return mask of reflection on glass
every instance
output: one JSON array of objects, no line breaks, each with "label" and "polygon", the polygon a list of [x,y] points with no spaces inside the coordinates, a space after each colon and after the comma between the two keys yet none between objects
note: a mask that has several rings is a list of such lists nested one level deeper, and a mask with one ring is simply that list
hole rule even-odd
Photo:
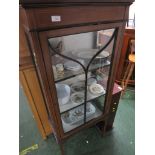
[{"label": "reflection on glass", "polygon": [[[60,54],[66,56],[72,59],[76,60],[82,64],[83,64],[86,68],[90,60],[97,52],[102,47],[106,44],[112,35],[114,29],[111,29],[107,30],[100,30],[102,31],[84,33],[71,35],[53,38],[48,39],[50,44],[52,48],[52,50],[50,47],[50,51],[52,58],[53,67],[54,69],[55,81],[63,80],[63,79],[83,73],[83,69],[82,68],[79,64],[75,62],[62,57],[62,56],[57,55]],[[95,69],[99,67],[103,67],[107,65],[110,65],[110,60],[109,62],[108,58],[111,57],[112,52],[113,40],[94,60],[92,64],[90,65],[89,69],[91,70]],[[61,65],[63,65],[63,71],[60,70],[62,70]],[[54,53],[55,50],[58,54]]]},{"label": "reflection on glass", "polygon": [[[67,132],[85,123],[83,118],[86,118],[86,121],[92,120],[93,118],[97,118],[103,114],[105,96],[107,88],[107,84],[109,75],[112,53],[113,49],[114,39],[111,38],[115,29],[110,29],[106,30],[103,30],[92,32],[71,35],[53,38],[48,39],[54,77],[56,87],[59,106],[64,132]],[[105,45],[107,45],[105,49],[101,50]],[[86,110],[84,107],[86,103]],[[86,117],[83,115],[86,114]]]},{"label": "reflection on glass", "polygon": [[[89,109],[91,111],[95,111],[91,114],[93,115],[88,116],[90,115],[86,115],[86,121],[90,121],[91,120],[99,117],[103,114],[103,110],[104,106],[105,96],[103,95],[101,96],[96,98],[90,102],[87,102],[86,109]],[[90,106],[91,103],[92,106]]]}]

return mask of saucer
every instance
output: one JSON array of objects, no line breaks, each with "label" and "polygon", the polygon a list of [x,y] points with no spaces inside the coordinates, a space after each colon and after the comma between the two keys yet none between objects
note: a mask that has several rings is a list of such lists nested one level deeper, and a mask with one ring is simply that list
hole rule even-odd
[{"label": "saucer", "polygon": [[95,84],[90,85],[89,88],[90,92],[95,95],[102,94],[100,93],[105,93],[105,91],[102,85],[94,83]]}]

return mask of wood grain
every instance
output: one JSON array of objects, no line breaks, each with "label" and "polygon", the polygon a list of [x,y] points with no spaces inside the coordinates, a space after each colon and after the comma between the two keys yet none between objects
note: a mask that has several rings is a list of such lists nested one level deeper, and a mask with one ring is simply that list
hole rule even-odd
[{"label": "wood grain", "polygon": [[[114,22],[122,20],[124,20],[124,14],[121,12],[125,12],[126,6],[109,6],[100,5],[96,6],[74,6],[56,7],[38,8],[34,8],[26,10],[27,17],[29,22],[28,21],[27,29],[32,30],[42,30],[55,28],[65,26],[73,26],[83,24],[89,24],[97,22],[97,23],[104,22]],[[52,16],[59,16],[61,17],[61,21],[59,22],[52,22],[51,17]]]},{"label": "wood grain", "polygon": [[[92,22],[96,22],[112,20],[121,20],[123,19],[123,15],[122,13],[125,9],[126,8],[122,6],[110,7],[99,6],[95,7],[77,6],[73,6],[71,7],[60,7],[59,9],[55,7],[45,8],[38,9],[34,9],[34,11],[36,22],[39,28],[50,26],[52,27],[64,25],[70,25],[82,23]],[[51,16],[54,16],[57,15],[61,17],[61,22],[52,22],[51,20]],[[117,12],[117,14],[114,14],[114,12]]]},{"label": "wood grain", "polygon": [[[29,102],[29,105],[31,109],[35,119],[37,123],[38,129],[39,129],[41,134],[44,140],[45,138],[46,140],[46,136],[50,133],[51,133],[51,129],[50,128],[48,124],[47,126],[48,121],[47,117],[47,113],[44,108],[43,111],[42,108],[42,104],[40,100],[39,103],[36,103],[36,100],[42,99],[41,96],[41,95],[39,94],[37,95],[40,95],[40,96],[37,96],[37,99],[33,97],[34,90],[38,90],[37,85],[33,85],[34,87],[31,91],[29,83],[31,80],[28,76],[27,74],[25,77],[25,71],[20,71],[20,81],[22,85],[22,87],[24,91]],[[37,106],[38,108],[38,104],[40,104],[41,105],[40,109],[44,112],[44,116],[43,113],[40,116]],[[31,75],[32,73],[34,77],[33,82],[34,80],[36,84],[35,73],[34,69],[30,69],[31,71]],[[42,121],[46,121],[45,122],[43,125]],[[30,72],[29,70],[28,72]]]},{"label": "wood grain", "polygon": [[91,3],[95,2],[95,3],[99,2],[106,3],[112,3],[110,2],[117,3],[128,3],[126,2],[131,3],[135,0],[20,0],[20,3],[25,4],[38,4],[36,3],[40,4],[41,2],[41,4],[45,3],[43,4],[49,3],[47,4],[53,3],[55,4],[56,3],[60,4],[65,3],[77,3],[79,2],[84,3],[88,2],[86,3]]},{"label": "wood grain", "polygon": [[23,24],[25,19],[24,15],[24,11],[20,6],[19,11],[19,61],[20,69],[28,68],[34,66],[31,54],[28,47],[25,35],[24,30]]}]

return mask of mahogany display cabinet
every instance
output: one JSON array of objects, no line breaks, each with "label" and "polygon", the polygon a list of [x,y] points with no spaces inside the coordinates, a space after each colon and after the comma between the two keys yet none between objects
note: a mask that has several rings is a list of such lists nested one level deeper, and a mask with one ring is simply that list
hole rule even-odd
[{"label": "mahogany display cabinet", "polygon": [[53,132],[57,141],[61,145],[62,154],[64,153],[62,145],[64,140],[85,128],[87,128],[97,124],[100,126],[100,122],[104,122],[102,126],[102,133],[106,131],[111,112],[116,110],[111,109],[112,97],[117,65],[119,60],[123,34],[126,23],[128,20],[129,7],[134,0],[65,0],[21,0],[20,3],[22,8],[24,19],[25,19],[23,25],[29,49],[32,54],[44,98],[48,111],[49,120],[51,124]]}]

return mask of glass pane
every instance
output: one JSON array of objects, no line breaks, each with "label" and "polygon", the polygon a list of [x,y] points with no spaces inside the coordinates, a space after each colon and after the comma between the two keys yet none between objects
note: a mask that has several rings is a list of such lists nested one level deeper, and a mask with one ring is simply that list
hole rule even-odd
[{"label": "glass pane", "polygon": [[[109,75],[111,60],[113,46],[114,40],[110,38],[113,35],[114,29],[109,29],[107,30],[103,30],[92,32],[83,33],[70,35],[66,36],[57,37],[48,39],[49,46],[53,72],[57,94],[59,109],[61,114],[61,118],[64,131],[65,133],[77,127],[83,125],[87,121],[100,116],[103,114],[105,96],[107,88],[107,83]],[[103,48],[107,43],[107,46],[104,50]],[[94,92],[96,88],[99,91]]]},{"label": "glass pane", "polygon": [[104,105],[104,101],[105,97],[104,96],[100,96],[100,97],[94,99],[93,101],[87,102],[86,109],[87,112],[86,117],[86,121],[89,121],[95,118],[97,118],[103,114],[103,111],[102,110],[104,106],[102,105]]},{"label": "glass pane", "polygon": [[84,104],[85,96],[85,85],[83,81],[79,81],[79,77],[77,75],[76,77],[68,79],[64,81],[62,81],[58,83],[56,83],[57,95],[59,104],[60,112],[62,113],[69,110],[73,108],[82,105],[80,104]]},{"label": "glass pane", "polygon": [[67,132],[71,130],[76,128],[77,127],[82,126],[80,125],[84,124],[84,105],[80,105],[82,106],[79,106],[73,109],[62,114],[61,113],[61,118],[64,131],[65,132]]},{"label": "glass pane", "polygon": [[[87,79],[87,101],[89,101],[96,98],[101,96],[105,96],[107,88],[108,77],[110,66],[105,66],[107,67],[96,69],[96,70],[91,72],[91,76],[88,76]],[[95,89],[96,88],[96,89],[100,89],[100,91],[99,92],[95,92],[94,88]]]},{"label": "glass pane", "polygon": [[[88,115],[86,121],[88,121],[94,118],[96,118],[102,115],[103,113],[104,108],[105,96],[107,91],[107,87],[110,69],[111,60],[114,42],[114,40],[113,38],[106,48],[93,59],[88,70],[91,71],[91,78],[89,77],[87,77],[87,88],[88,86],[87,93],[87,106],[86,106],[90,111],[94,111],[94,112],[91,117],[89,116]],[[98,47],[98,49],[102,49],[107,43],[110,39],[114,31],[113,29],[108,29],[110,30],[103,30],[98,32],[97,37],[98,43],[97,41],[96,47]],[[102,57],[103,54],[106,57]],[[92,68],[96,68],[94,69],[92,71]],[[97,66],[99,67],[94,67]],[[90,105],[91,103],[91,107]]]},{"label": "glass pane", "polygon": [[[57,94],[58,98],[59,105],[61,116],[64,132],[67,132],[83,124],[84,122],[84,110],[83,106],[85,97],[85,86],[83,82],[79,81],[79,77],[77,76],[75,76],[75,77],[67,79],[63,81],[56,83]],[[65,95],[65,91],[67,90],[67,88],[69,93]],[[65,89],[62,87],[66,87]],[[59,88],[60,86],[60,90]]]}]

